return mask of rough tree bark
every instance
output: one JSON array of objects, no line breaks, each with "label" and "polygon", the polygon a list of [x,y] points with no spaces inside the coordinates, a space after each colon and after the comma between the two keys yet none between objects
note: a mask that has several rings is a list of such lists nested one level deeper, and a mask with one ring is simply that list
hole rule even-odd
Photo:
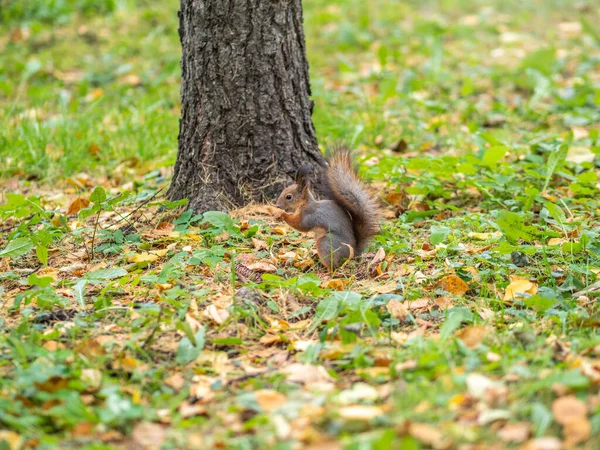
[{"label": "rough tree bark", "polygon": [[308,162],[322,167],[323,159],[318,147],[311,116],[312,108],[303,29],[301,0],[181,0],[179,33],[182,47],[182,84],[181,88],[182,114],[178,141],[179,147],[172,183],[166,196],[174,200],[188,197],[190,207],[197,211],[226,210],[255,201],[275,198],[301,165]]}]

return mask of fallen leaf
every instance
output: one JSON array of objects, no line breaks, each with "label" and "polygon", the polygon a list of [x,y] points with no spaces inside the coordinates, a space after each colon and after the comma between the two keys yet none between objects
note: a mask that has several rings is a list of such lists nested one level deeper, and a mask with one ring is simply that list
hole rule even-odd
[{"label": "fallen leaf", "polygon": [[16,450],[21,448],[22,441],[22,437],[17,433],[12,431],[6,430],[0,430],[0,442],[6,442],[8,446],[7,449],[12,450]]},{"label": "fallen leaf", "polygon": [[474,239],[484,241],[490,239],[499,239],[502,235],[502,233],[500,232],[482,233],[470,232],[469,231],[468,236]]},{"label": "fallen leaf", "polygon": [[332,289],[338,291],[342,291],[349,284],[350,280],[346,279],[329,279],[331,280],[324,281],[320,286],[326,289]]},{"label": "fallen leaf", "polygon": [[90,390],[96,391],[101,388],[102,382],[102,373],[100,370],[92,368],[86,368],[81,370],[80,380],[87,384],[87,389]]},{"label": "fallen leaf", "polygon": [[508,423],[498,431],[498,437],[505,442],[515,442],[519,443],[525,441],[529,437],[531,425],[526,422],[517,422],[515,423]]},{"label": "fallen leaf", "polygon": [[569,422],[586,418],[587,414],[587,408],[584,402],[572,395],[569,395],[555,399],[552,405],[552,412],[557,423],[564,425]]},{"label": "fallen leaf", "polygon": [[431,446],[435,448],[442,448],[446,446],[444,442],[444,438],[439,428],[429,424],[423,423],[410,423],[408,431],[411,436],[423,443],[427,445]]},{"label": "fallen leaf", "polygon": [[408,308],[405,303],[394,299],[390,299],[386,305],[386,308],[392,317],[402,321],[408,318],[409,312]]},{"label": "fallen leaf", "polygon": [[462,296],[470,289],[469,285],[456,275],[452,274],[443,278],[438,282],[437,286],[443,290],[453,295]]},{"label": "fallen leaf", "polygon": [[518,449],[520,450],[561,450],[563,447],[561,441],[557,438],[548,436],[534,439],[529,441],[525,444]]},{"label": "fallen leaf", "polygon": [[325,382],[329,383],[333,380],[327,371],[324,366],[317,366],[309,364],[294,363],[282,369],[281,372],[287,375],[287,381],[302,384],[309,386],[312,384]]},{"label": "fallen leaf", "polygon": [[458,331],[456,334],[461,341],[470,349],[475,349],[481,344],[484,337],[488,333],[488,328],[484,326],[478,325],[468,326]]},{"label": "fallen leaf", "polygon": [[359,405],[353,405],[349,406],[343,407],[338,410],[339,416],[345,420],[349,420],[368,421],[380,416],[384,414],[383,408],[379,406]]},{"label": "fallen leaf", "polygon": [[422,298],[411,301],[409,300],[406,301],[409,310],[416,310],[420,309],[427,308],[429,304],[429,299],[427,298]]},{"label": "fallen leaf", "polygon": [[182,373],[176,372],[165,379],[164,382],[166,385],[178,391],[182,389],[185,383],[185,378],[180,374]]},{"label": "fallen leaf", "polygon": [[214,305],[210,305],[204,310],[203,315],[211,320],[218,325],[222,325],[229,317],[229,313],[227,309],[220,308]]},{"label": "fallen leaf", "polygon": [[270,413],[277,409],[285,404],[287,399],[285,395],[277,391],[268,389],[259,390],[254,393],[255,397],[258,404],[264,411]]},{"label": "fallen leaf", "polygon": [[248,265],[247,267],[251,270],[261,272],[271,273],[275,273],[277,271],[277,267],[271,263],[259,261]]},{"label": "fallen leaf", "polygon": [[268,249],[268,245],[266,241],[255,238],[251,238],[253,244],[255,249],[258,250]]},{"label": "fallen leaf", "polygon": [[529,294],[533,295],[536,294],[538,289],[536,284],[528,280],[521,277],[513,277],[510,284],[507,286],[504,297],[504,301],[510,301],[523,295],[518,294]]},{"label": "fallen leaf", "polygon": [[89,200],[84,198],[78,197],[69,205],[67,213],[68,215],[72,215],[77,214],[80,210],[85,208],[89,206],[90,202]]},{"label": "fallen leaf", "polygon": [[568,422],[563,425],[563,431],[565,447],[570,448],[577,444],[582,443],[586,441],[590,438],[591,432],[592,427],[590,422],[586,417],[577,419]]},{"label": "fallen leaf", "polygon": [[148,449],[160,449],[166,438],[166,433],[164,427],[159,424],[148,422],[140,422],[135,425],[132,432],[132,439],[140,447]]}]

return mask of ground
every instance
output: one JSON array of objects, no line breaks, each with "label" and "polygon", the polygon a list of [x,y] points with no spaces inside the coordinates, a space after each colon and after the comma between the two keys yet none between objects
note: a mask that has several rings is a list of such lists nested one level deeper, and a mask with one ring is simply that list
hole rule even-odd
[{"label": "ground", "polygon": [[194,215],[163,199],[175,159],[179,108],[179,50],[176,0],[39,0],[31,3],[3,1],[0,10],[0,234],[0,448],[103,448],[518,449],[600,448],[600,283],[599,169],[600,165],[600,8],[594,0],[568,1],[305,1],[305,25],[315,105],[314,122],[322,146],[344,139],[358,151],[363,176],[372,182],[387,207],[382,231],[361,261],[353,261],[336,273],[328,274],[315,259],[313,239],[275,221],[265,205],[252,205],[240,211]]}]

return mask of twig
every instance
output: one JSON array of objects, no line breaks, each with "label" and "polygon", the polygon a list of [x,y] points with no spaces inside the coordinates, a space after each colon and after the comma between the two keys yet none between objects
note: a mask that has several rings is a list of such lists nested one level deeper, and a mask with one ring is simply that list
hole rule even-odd
[{"label": "twig", "polygon": [[161,320],[163,313],[164,308],[161,305],[160,307],[156,323],[148,337],[145,339],[141,347],[144,349],[151,343],[157,331],[160,326]]},{"label": "twig", "polygon": [[134,214],[151,201],[161,192],[164,190],[164,186],[158,190],[150,197],[142,202],[139,206],[130,213],[128,215],[124,216],[119,220],[112,225],[113,226],[114,226],[125,220],[127,220],[130,216]]},{"label": "twig", "polygon": [[99,216],[101,211],[98,211],[97,216],[96,214],[96,219],[93,233],[91,245],[91,254],[90,261],[93,261],[94,257],[94,244],[96,233],[98,226],[99,220]]}]

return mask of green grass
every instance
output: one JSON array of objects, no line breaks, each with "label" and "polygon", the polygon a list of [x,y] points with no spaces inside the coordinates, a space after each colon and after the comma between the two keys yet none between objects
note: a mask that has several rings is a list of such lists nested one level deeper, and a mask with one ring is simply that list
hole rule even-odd
[{"label": "green grass", "polygon": [[[506,441],[506,427],[518,422],[529,430],[523,441],[548,436],[566,440],[559,399],[575,396],[587,411],[574,422],[590,431],[574,447],[592,449],[600,447],[598,289],[574,294],[598,281],[600,272],[599,183],[600,147],[600,10],[594,1],[305,1],[305,26],[315,108],[314,120],[321,145],[344,139],[360,150],[363,170],[389,204],[383,231],[371,248],[384,247],[387,257],[377,278],[364,277],[365,265],[355,261],[332,277],[311,261],[312,238],[278,226],[260,209],[195,217],[153,195],[167,184],[176,155],[179,109],[179,48],[176,0],[42,0],[31,3],[0,1],[0,179],[3,184],[0,222],[0,448],[140,448],[148,434],[164,448],[301,448],[310,444],[351,449],[482,448],[519,448],[523,443]],[[529,280],[532,289],[512,301],[504,298],[514,276]],[[443,286],[448,275],[457,275],[470,289],[465,293]],[[309,366],[294,369],[294,361],[319,367],[306,387],[293,380],[311,373]],[[66,211],[77,197],[91,200],[80,212]],[[477,391],[483,383],[492,383],[487,395]],[[349,409],[359,404],[373,409]]]}]

